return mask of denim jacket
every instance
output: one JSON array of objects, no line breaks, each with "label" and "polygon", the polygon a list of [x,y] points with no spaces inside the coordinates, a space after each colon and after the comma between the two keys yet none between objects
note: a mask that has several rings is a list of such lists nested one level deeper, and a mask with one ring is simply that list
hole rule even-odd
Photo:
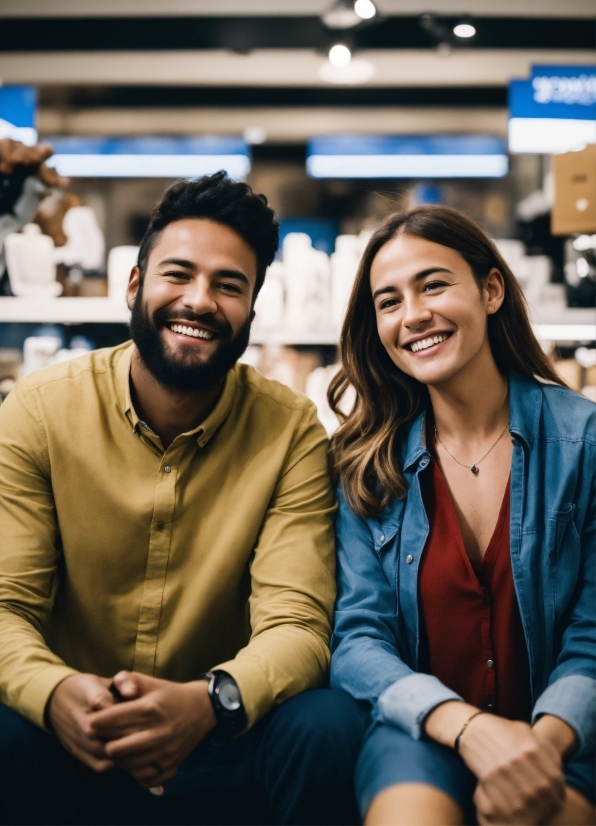
[{"label": "denim jacket", "polygon": [[[509,380],[510,402],[510,430],[512,438],[510,544],[513,578],[528,650],[534,720],[547,713],[561,717],[576,731],[581,748],[593,748],[596,731],[596,645],[595,602],[596,507],[595,488],[596,452],[596,405],[569,389],[511,376]],[[331,684],[371,703],[375,720],[397,726],[419,739],[422,723],[430,711],[444,701],[462,699],[432,675],[419,673],[420,621],[418,602],[418,569],[430,528],[421,495],[420,475],[431,461],[425,441],[425,418],[422,412],[410,425],[401,447],[401,465],[409,487],[406,498],[389,503],[378,518],[361,519],[352,513],[340,489],[336,527],[338,544],[338,594],[332,643]],[[449,634],[449,617],[445,617],[445,632]]]}]

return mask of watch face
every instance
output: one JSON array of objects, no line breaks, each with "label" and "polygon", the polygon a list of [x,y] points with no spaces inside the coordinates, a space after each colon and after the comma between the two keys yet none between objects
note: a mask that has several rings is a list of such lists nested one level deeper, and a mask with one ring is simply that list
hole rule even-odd
[{"label": "watch face", "polygon": [[227,711],[235,711],[241,707],[241,698],[239,690],[237,686],[233,680],[221,680],[217,693],[221,704]]}]

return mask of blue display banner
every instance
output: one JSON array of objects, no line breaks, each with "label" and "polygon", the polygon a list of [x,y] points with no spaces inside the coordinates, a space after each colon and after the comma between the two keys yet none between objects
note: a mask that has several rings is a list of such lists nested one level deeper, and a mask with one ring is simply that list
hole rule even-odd
[{"label": "blue display banner", "polygon": [[389,136],[342,135],[338,136],[323,136],[312,139],[308,145],[307,155],[359,155],[368,156],[391,155],[421,156],[462,155],[506,155],[505,141],[499,137],[478,135],[432,136]]},{"label": "blue display banner", "polygon": [[34,128],[35,122],[37,99],[37,92],[35,87],[29,86],[0,86],[0,118],[17,127]]},{"label": "blue display banner", "polygon": [[50,137],[46,139],[53,145],[55,154],[82,155],[188,155],[192,156],[203,155],[249,155],[248,145],[241,137],[208,137],[154,137],[120,138],[70,137]]},{"label": "blue display banner", "polygon": [[532,70],[532,77],[528,80],[512,80],[509,87],[509,102],[510,118],[538,118],[576,120],[596,120],[596,68],[587,66],[535,66]]}]

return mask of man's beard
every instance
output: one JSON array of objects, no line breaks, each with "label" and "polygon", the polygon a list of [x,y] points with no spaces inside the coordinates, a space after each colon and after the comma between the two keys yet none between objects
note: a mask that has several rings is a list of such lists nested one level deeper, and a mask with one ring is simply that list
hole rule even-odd
[{"label": "man's beard", "polygon": [[[150,317],[142,298],[142,288],[139,288],[132,310],[130,326],[131,336],[145,366],[159,383],[166,387],[184,392],[203,391],[213,388],[221,381],[242,355],[248,346],[251,326],[251,318],[234,334],[228,322],[217,320],[211,315],[198,316],[187,310],[177,312],[174,317],[167,308],[160,308]],[[187,347],[180,345],[178,354],[170,353],[161,332],[170,316],[178,321],[202,322],[211,330],[216,332],[219,340],[212,356],[200,362],[196,346],[191,344]]]}]

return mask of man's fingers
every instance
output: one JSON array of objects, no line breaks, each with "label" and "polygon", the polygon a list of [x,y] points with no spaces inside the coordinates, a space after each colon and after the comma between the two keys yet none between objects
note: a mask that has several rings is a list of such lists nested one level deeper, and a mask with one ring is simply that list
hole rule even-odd
[{"label": "man's fingers", "polygon": [[117,761],[138,756],[145,757],[148,763],[152,758],[157,760],[160,752],[161,738],[158,738],[153,730],[142,730],[118,739],[111,740],[105,744],[105,753],[109,758]]},{"label": "man's fingers", "polygon": [[37,174],[41,181],[50,187],[66,188],[70,183],[70,178],[62,176],[52,167],[48,166],[43,162],[39,167]]},{"label": "man's fingers", "polygon": [[142,700],[134,700],[120,703],[92,713],[89,717],[89,723],[93,731],[102,738],[111,739],[121,737],[131,732],[147,727],[150,723],[154,722],[151,710]]},{"label": "man's fingers", "polygon": [[127,699],[132,699],[142,696],[156,687],[156,680],[146,675],[135,672],[122,671],[115,675],[113,682],[121,694]]}]

